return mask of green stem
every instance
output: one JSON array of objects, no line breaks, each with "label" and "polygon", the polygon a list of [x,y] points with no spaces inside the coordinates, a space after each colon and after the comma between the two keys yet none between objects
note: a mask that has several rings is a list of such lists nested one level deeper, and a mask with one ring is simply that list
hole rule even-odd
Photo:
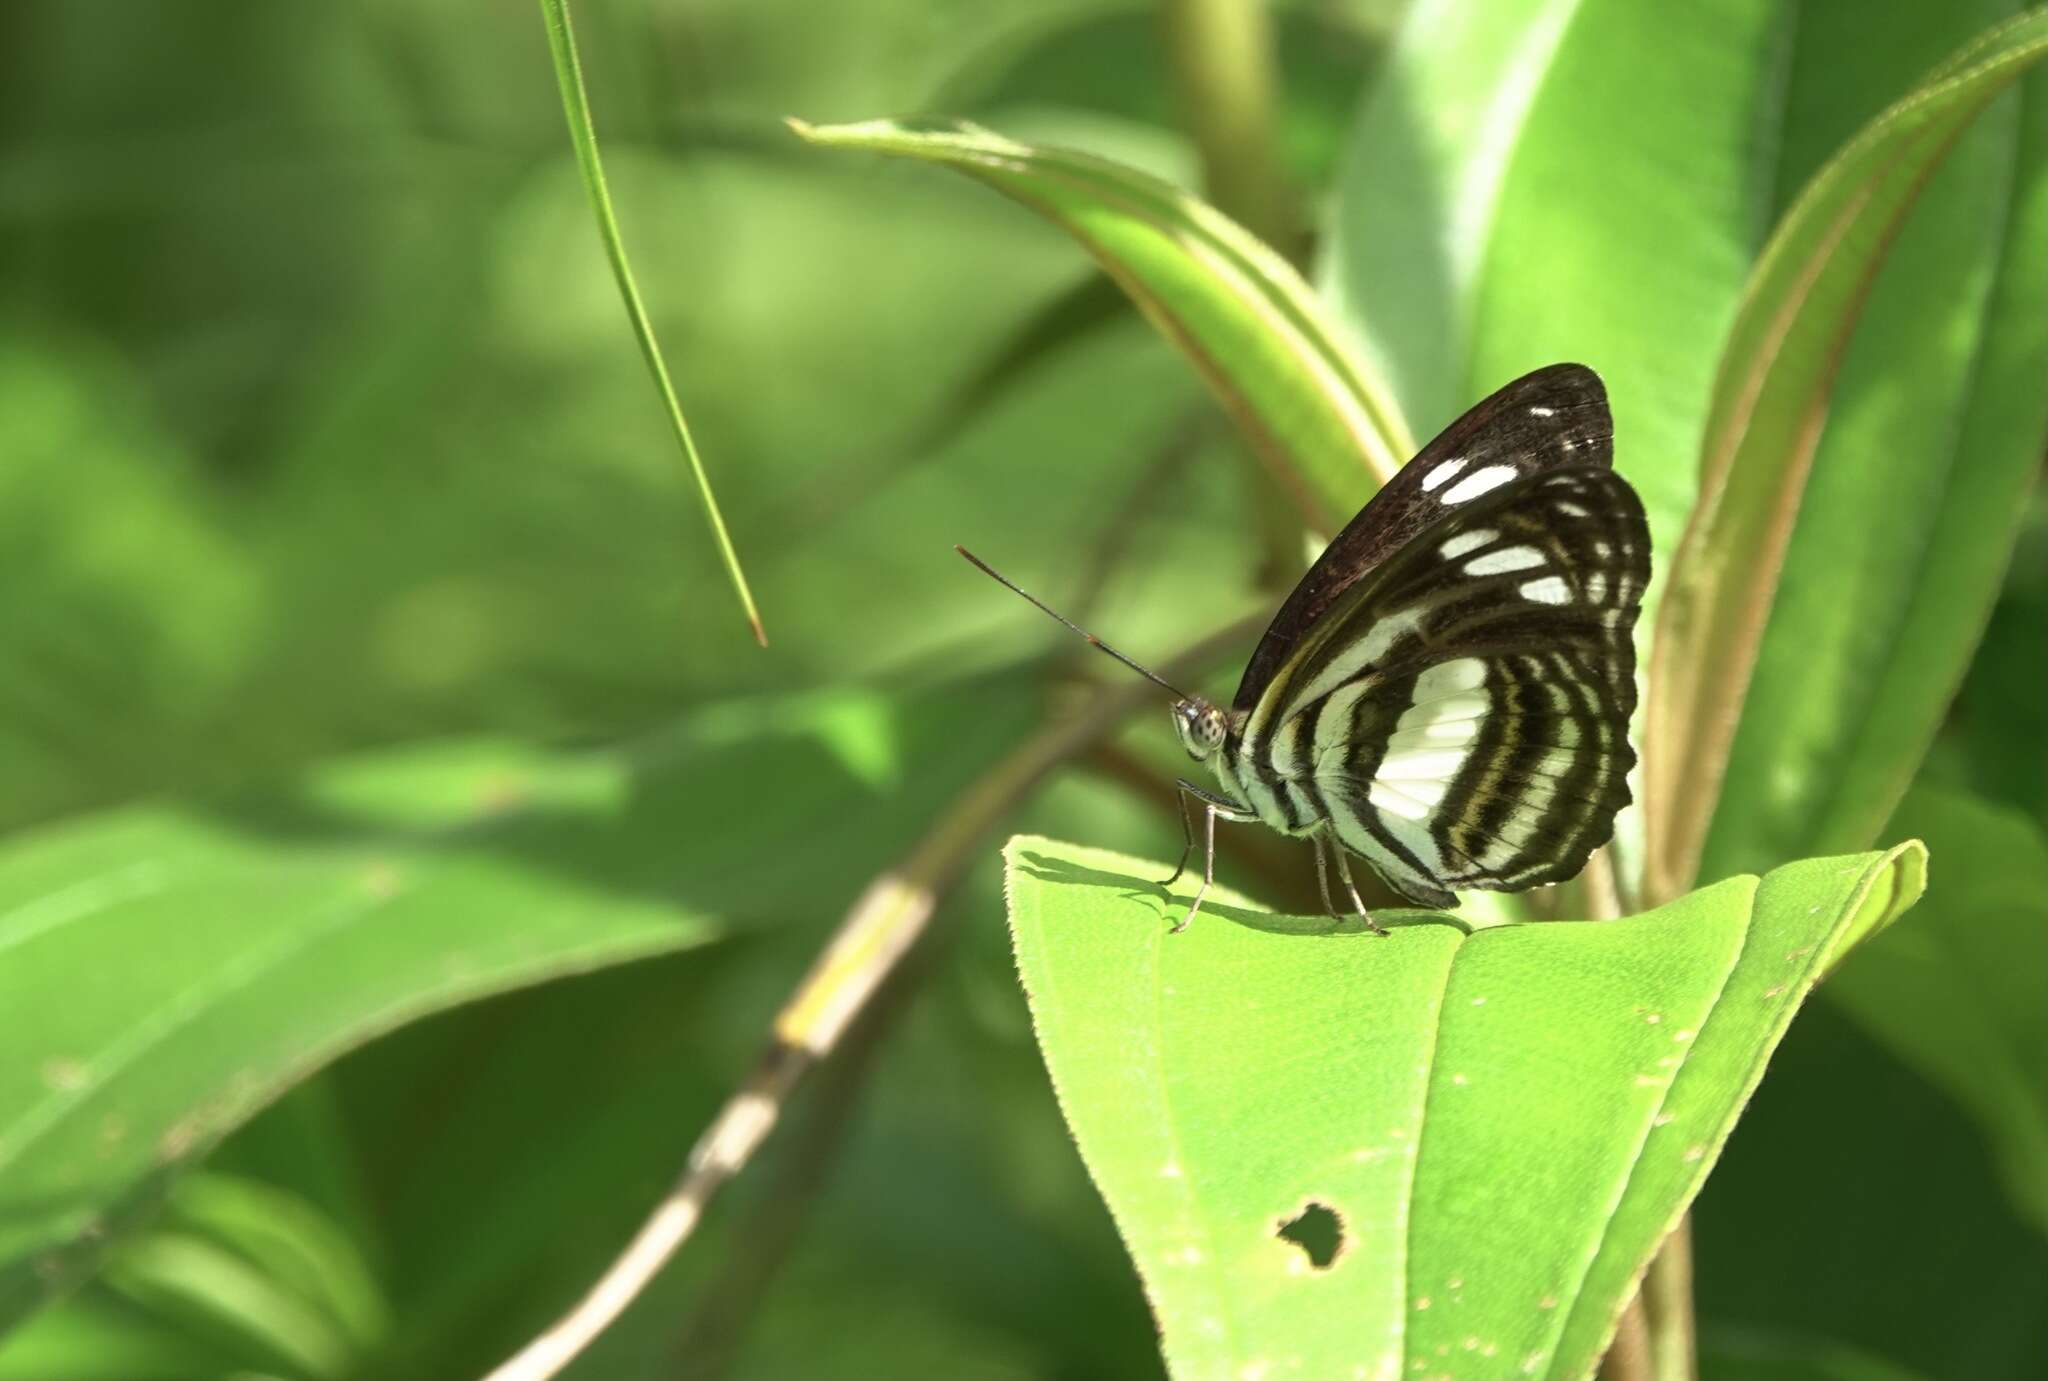
[{"label": "green stem", "polygon": [[1277,156],[1276,96],[1278,80],[1270,18],[1263,0],[1162,0],[1167,49],[1187,125],[1202,160],[1206,194],[1213,204],[1298,264],[1306,248],[1299,194]]},{"label": "green stem", "polygon": [[[1270,19],[1264,0],[1161,0],[1167,52],[1187,127],[1201,158],[1205,194],[1215,206],[1299,266],[1307,251],[1300,197],[1277,157],[1275,104],[1278,81]],[[1284,590],[1304,571],[1299,512],[1271,486],[1260,482],[1254,492],[1265,556],[1260,583]]]},{"label": "green stem", "polygon": [[571,138],[607,254],[642,354],[661,394],[676,437],[698,487],[715,542],[757,642],[767,645],[764,627],[660,351],[651,322],[630,269],[600,161],[592,117],[568,11],[568,0],[540,0]]}]

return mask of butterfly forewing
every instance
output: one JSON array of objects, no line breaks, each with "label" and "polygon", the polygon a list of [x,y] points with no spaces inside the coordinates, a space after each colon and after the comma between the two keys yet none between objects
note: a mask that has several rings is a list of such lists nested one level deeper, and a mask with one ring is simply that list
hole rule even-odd
[{"label": "butterfly forewing", "polygon": [[1604,388],[1592,370],[1573,363],[1543,368],[1509,384],[1457,420],[1391,479],[1343,529],[1283,603],[1249,661],[1234,701],[1237,711],[1251,711],[1271,680],[1306,635],[1349,589],[1426,531],[1509,482],[1561,465],[1611,466],[1612,426]]},{"label": "butterfly forewing", "polygon": [[1632,630],[1648,573],[1648,536],[1640,503],[1627,483],[1606,468],[1604,447],[1596,464],[1527,464],[1516,475],[1441,508],[1436,521],[1341,590],[1295,638],[1232,737],[1230,767],[1260,815],[1297,831],[1323,819],[1342,844],[1367,857],[1397,890],[1424,904],[1448,905],[1450,888],[1517,889],[1571,876],[1610,834],[1634,759],[1625,734],[1635,700]]}]

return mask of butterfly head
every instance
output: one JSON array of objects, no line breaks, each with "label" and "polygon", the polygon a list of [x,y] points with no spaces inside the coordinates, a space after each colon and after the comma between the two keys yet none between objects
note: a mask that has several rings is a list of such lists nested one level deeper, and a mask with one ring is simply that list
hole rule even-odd
[{"label": "butterfly head", "polygon": [[1172,711],[1175,729],[1183,747],[1195,761],[1204,761],[1221,747],[1226,737],[1227,725],[1223,711],[1198,697],[1189,697],[1178,700]]}]

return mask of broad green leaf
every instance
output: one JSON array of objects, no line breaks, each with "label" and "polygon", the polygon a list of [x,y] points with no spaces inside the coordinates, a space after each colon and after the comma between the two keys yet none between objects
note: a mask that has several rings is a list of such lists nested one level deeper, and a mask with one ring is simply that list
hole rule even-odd
[{"label": "broad green leaf", "polygon": [[1715,357],[1764,213],[1752,204],[1769,142],[1757,139],[1758,110],[1783,98],[1776,85],[1809,72],[1777,62],[1775,33],[1784,8],[1765,0],[1661,8],[1617,0],[1517,0],[1480,6],[1425,0],[1415,6],[1356,126],[1319,277],[1338,316],[1392,381],[1409,418],[1425,434],[1520,372],[1562,359],[1583,360],[1606,379],[1616,422],[1617,464],[1643,494],[1659,550],[1675,538],[1693,497],[1698,441]]},{"label": "broad green leaf", "polygon": [[1076,238],[1173,344],[1186,353],[1260,456],[1312,523],[1334,530],[1374,487],[1407,460],[1413,447],[1392,403],[1333,335],[1313,294],[1281,257],[1213,209],[1180,189],[1136,170],[1081,153],[1033,147],[971,125],[918,126],[878,120],[862,124],[815,127],[793,121],[797,134],[814,143],[922,159],[971,175],[1047,217]]},{"label": "broad green leaf", "polygon": [[1829,987],[1829,993],[1873,1036],[1959,1103],[1980,1125],[1993,1149],[2007,1192],[2035,1226],[2048,1234],[2048,837],[2025,817],[1956,792],[1921,786],[1909,794],[1890,831],[1923,837],[1939,859],[1920,918],[1862,950]]},{"label": "broad green leaf", "polygon": [[1030,720],[1030,696],[973,683],[924,697],[791,697],[698,710],[686,729],[629,750],[547,753],[494,743],[444,745],[330,765],[287,794],[228,807],[133,809],[14,839],[0,853],[0,1000],[18,1033],[0,1070],[0,1327],[84,1275],[155,1206],[170,1179],[292,1083],[346,1051],[409,1021],[492,993],[703,944],[736,925],[829,921],[881,859],[908,845],[923,820],[1002,751]]},{"label": "broad green leaf", "polygon": [[[1649,835],[1646,881],[1651,896],[1680,892],[1697,872],[1728,759],[1843,354],[1875,273],[1928,177],[1987,104],[2048,50],[2048,13],[2036,12],[1984,35],[1938,68],[1920,87],[1865,126],[1807,185],[1762,252],[1723,354],[1703,445],[1700,498],[1671,567],[1655,634],[1644,730],[1646,772],[1644,802]],[[1936,523],[1946,543],[1978,545],[1956,578],[1945,577],[1912,622],[1954,620],[1963,606],[1988,604],[1986,537],[1966,530],[1978,501],[1962,501]],[[1934,670],[1903,675],[1918,721],[1952,689],[1969,642],[1948,629]],[[1872,773],[1887,781],[1900,775],[1888,761]],[[1925,741],[1924,728],[1906,751],[1917,755]],[[1875,715],[1877,726],[1906,709]]]},{"label": "broad green leaf", "polygon": [[291,1082],[349,1047],[431,1011],[502,989],[704,942],[718,932],[711,919],[565,866],[596,848],[625,819],[631,780],[622,761],[503,758],[468,774],[461,805],[429,825],[380,830],[323,824],[318,814],[274,837],[185,810],[140,809],[20,838],[0,853],[0,1001],[19,1033],[0,1075],[0,1317],[9,1322],[92,1267],[106,1242],[133,1228],[168,1179]]},{"label": "broad green leaf", "polygon": [[[1324,920],[1277,917],[1215,893],[1189,934],[1170,937],[1154,864],[1034,838],[1016,838],[1007,850],[1013,939],[1041,1045],[1067,1120],[1146,1283],[1176,1376],[1410,1377],[1581,1376],[1591,1371],[1650,1254],[1692,1199],[1803,996],[1847,947],[1889,923],[1920,894],[1926,856],[1920,847],[1794,864],[1762,878],[1734,878],[1642,915],[1603,924],[1526,924],[1469,931],[1449,918],[1402,914],[1389,940]],[[1320,1261],[1278,1232],[1315,1208],[1335,1215],[1336,1252]]]},{"label": "broad green leaf", "polygon": [[1987,110],[1933,178],[1893,248],[1850,345],[1762,640],[1704,853],[1702,876],[1767,867],[1788,856],[1867,847],[1898,802],[1945,714],[1988,619],[2048,429],[2048,255],[2048,89],[2031,80]]}]

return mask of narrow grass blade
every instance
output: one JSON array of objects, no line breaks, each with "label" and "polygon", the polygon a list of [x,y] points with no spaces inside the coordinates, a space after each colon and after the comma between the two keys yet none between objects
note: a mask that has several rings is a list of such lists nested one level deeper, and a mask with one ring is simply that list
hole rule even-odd
[{"label": "narrow grass blade", "polygon": [[540,0],[572,141],[602,239],[642,354],[659,390],[680,447],[696,483],[715,542],[757,643],[766,646],[765,630],[732,541],[721,514],[704,465],[686,421],[654,333],[653,326],[633,278],[605,180],[566,0]]}]

